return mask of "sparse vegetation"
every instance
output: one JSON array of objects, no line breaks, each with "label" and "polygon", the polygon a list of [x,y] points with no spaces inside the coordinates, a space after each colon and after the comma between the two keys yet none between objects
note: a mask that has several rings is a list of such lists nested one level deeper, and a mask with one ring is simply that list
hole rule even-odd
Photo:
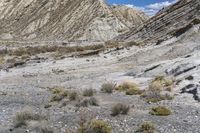
[{"label": "sparse vegetation", "polygon": [[35,127],[35,131],[39,133],[54,133],[53,129],[46,125],[40,124],[42,125],[38,125]]},{"label": "sparse vegetation", "polygon": [[76,100],[78,97],[78,93],[74,91],[73,91],[69,93],[69,100],[72,101]]},{"label": "sparse vegetation", "polygon": [[93,133],[111,133],[111,126],[106,122],[102,120],[99,120],[93,119],[90,124],[90,128]]},{"label": "sparse vegetation", "polygon": [[92,98],[81,100],[83,101],[79,101],[76,106],[79,107],[88,107],[89,105],[94,106],[98,106],[98,100],[94,97],[90,97]]},{"label": "sparse vegetation", "polygon": [[0,65],[4,63],[5,61],[4,57],[0,56]]},{"label": "sparse vegetation", "polygon": [[104,83],[101,87],[101,91],[105,93],[112,93],[115,88],[116,85],[110,82],[106,82],[108,83]]},{"label": "sparse vegetation", "polygon": [[88,97],[92,97],[94,94],[94,90],[92,89],[87,89],[83,91],[83,96]]},{"label": "sparse vegetation", "polygon": [[139,125],[139,129],[135,132],[148,133],[155,133],[155,127],[153,123],[151,122],[143,122],[143,123]]},{"label": "sparse vegetation", "polygon": [[81,122],[81,124],[78,130],[78,133],[90,133],[88,132],[95,133],[111,133],[112,129],[110,125],[105,121],[101,120],[93,119],[91,121],[87,122]]},{"label": "sparse vegetation", "polygon": [[147,102],[150,103],[154,103],[164,100],[172,100],[173,98],[174,97],[167,93],[162,93],[163,91],[167,91],[171,92],[172,90],[173,81],[164,77],[165,76],[156,76],[154,80],[149,84],[148,90],[147,90],[140,96],[143,97],[144,97]]},{"label": "sparse vegetation", "polygon": [[114,105],[111,110],[112,113],[111,114],[112,116],[116,116],[120,114],[126,115],[127,114],[128,114],[130,107],[127,105],[121,103],[117,103],[119,104]]},{"label": "sparse vegetation", "polygon": [[116,87],[115,89],[119,91],[125,91],[126,93],[126,95],[139,95],[143,93],[143,91],[139,89],[139,88],[135,83],[129,82],[123,82],[123,83]]},{"label": "sparse vegetation", "polygon": [[32,120],[38,121],[41,120],[46,119],[46,117],[41,115],[41,114],[32,113],[34,112],[30,109],[28,108],[26,108],[21,111],[15,114],[17,115],[14,117],[13,124],[15,128],[19,128],[20,127],[25,126],[27,125],[27,121]]},{"label": "sparse vegetation", "polygon": [[170,108],[169,110],[167,107],[163,106],[160,106],[152,108],[150,112],[148,112],[152,115],[165,116],[167,116],[171,114]]},{"label": "sparse vegetation", "polygon": [[51,89],[51,91],[53,95],[51,99],[51,102],[58,101],[60,101],[65,98],[69,95],[69,92],[65,90],[63,89],[65,88],[59,87],[53,87],[55,88]]}]

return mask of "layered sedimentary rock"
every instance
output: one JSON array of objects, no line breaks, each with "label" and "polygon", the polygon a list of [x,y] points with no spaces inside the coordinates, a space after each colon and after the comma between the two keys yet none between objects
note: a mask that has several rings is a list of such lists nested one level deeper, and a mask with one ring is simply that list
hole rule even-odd
[{"label": "layered sedimentary rock", "polygon": [[74,41],[78,40],[103,41],[108,40],[128,30],[135,25],[141,24],[146,19],[141,12],[141,17],[136,17],[137,21],[131,21],[133,20],[128,18],[134,15],[135,11],[129,11],[128,16],[124,15],[117,15],[113,12],[112,8],[105,4],[104,0],[0,0],[0,39],[30,40],[65,40]]},{"label": "layered sedimentary rock", "polygon": [[192,26],[200,23],[200,1],[198,0],[179,0],[178,2],[170,6],[163,9],[150,19],[143,25],[136,29],[133,29],[126,33],[116,38],[116,39],[121,40],[136,41],[136,42],[145,44],[150,43],[158,43],[163,41],[172,37],[177,37],[189,30]]}]

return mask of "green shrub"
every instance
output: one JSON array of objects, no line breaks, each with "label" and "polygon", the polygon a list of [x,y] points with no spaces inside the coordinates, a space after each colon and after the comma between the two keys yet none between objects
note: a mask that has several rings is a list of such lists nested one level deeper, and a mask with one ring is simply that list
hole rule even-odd
[{"label": "green shrub", "polygon": [[148,112],[152,115],[165,116],[167,116],[171,114],[170,108],[169,110],[167,107],[161,106],[156,107],[152,108],[150,112]]},{"label": "green shrub", "polygon": [[90,97],[92,97],[94,94],[94,90],[92,89],[87,89],[83,91],[83,96]]},{"label": "green shrub", "polygon": [[153,123],[151,122],[145,122],[141,124],[140,123],[139,129],[135,132],[148,133],[155,133],[155,127]]},{"label": "green shrub", "polygon": [[110,82],[106,82],[108,83],[104,83],[101,87],[101,91],[107,93],[112,93],[115,88],[115,84],[114,84]]},{"label": "green shrub", "polygon": [[115,105],[114,105],[111,110],[112,113],[111,114],[112,116],[116,116],[120,114],[126,115],[127,114],[128,114],[130,107],[124,104],[120,103],[119,103]]}]

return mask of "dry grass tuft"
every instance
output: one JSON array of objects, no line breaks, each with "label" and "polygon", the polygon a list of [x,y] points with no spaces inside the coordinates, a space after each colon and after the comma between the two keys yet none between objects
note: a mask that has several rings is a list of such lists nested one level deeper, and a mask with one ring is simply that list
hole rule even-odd
[{"label": "dry grass tuft", "polygon": [[104,83],[101,87],[101,91],[105,93],[112,93],[115,88],[116,85],[111,82],[106,82],[108,83]]},{"label": "dry grass tuft", "polygon": [[70,101],[74,101],[78,99],[78,93],[74,91],[73,91],[69,93],[69,99]]},{"label": "dry grass tuft", "polygon": [[5,63],[5,61],[4,57],[0,56],[0,65]]},{"label": "dry grass tuft", "polygon": [[123,83],[116,87],[115,89],[119,91],[125,91],[126,93],[126,95],[139,95],[143,93],[143,91],[139,89],[138,85],[134,83],[130,82],[123,82]]},{"label": "dry grass tuft", "polygon": [[83,99],[83,100],[78,102],[76,105],[78,107],[88,107],[89,105],[94,106],[99,106],[98,101],[95,97],[90,97],[92,98]]},{"label": "dry grass tuft", "polygon": [[154,80],[149,84],[148,90],[145,91],[141,96],[145,98],[146,101],[150,103],[154,103],[164,100],[171,100],[173,99],[173,95],[172,97],[171,95],[167,93],[163,94],[162,92],[167,91],[171,92],[172,91],[173,81],[169,79],[164,77],[165,76],[156,76]]},{"label": "dry grass tuft", "polygon": [[87,89],[83,91],[83,96],[88,97],[92,97],[94,94],[94,90],[92,89]]},{"label": "dry grass tuft", "polygon": [[126,115],[127,114],[128,114],[130,107],[127,105],[121,103],[117,103],[119,104],[114,105],[111,110],[112,113],[111,114],[112,116],[116,116],[120,114]]},{"label": "dry grass tuft", "polygon": [[102,120],[93,119],[88,122],[81,123],[79,128],[77,132],[80,133],[110,133],[112,132],[112,128],[111,127],[107,122]]},{"label": "dry grass tuft", "polygon": [[169,110],[167,107],[163,106],[160,106],[152,108],[150,112],[148,112],[152,115],[165,116],[167,116],[171,114],[170,108]]},{"label": "dry grass tuft", "polygon": [[20,111],[21,112],[16,113],[16,116],[14,117],[13,124],[15,128],[19,128],[20,127],[25,126],[27,125],[27,121],[33,120],[38,121],[45,119],[46,119],[46,117],[41,115],[41,114],[32,113],[34,112],[29,108],[26,108]]},{"label": "dry grass tuft", "polygon": [[65,91],[64,88],[60,87],[53,87],[55,88],[51,89],[51,91],[53,95],[50,101],[52,102],[56,101],[60,101],[67,97],[68,97],[69,93],[66,89]]},{"label": "dry grass tuft", "polygon": [[155,127],[153,123],[151,122],[145,122],[141,124],[140,123],[139,128],[136,132],[147,133],[155,133]]}]

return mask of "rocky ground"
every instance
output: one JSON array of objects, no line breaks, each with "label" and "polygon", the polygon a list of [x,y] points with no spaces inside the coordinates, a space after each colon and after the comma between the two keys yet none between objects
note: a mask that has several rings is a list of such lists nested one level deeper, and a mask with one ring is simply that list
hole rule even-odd
[{"label": "rocky ground", "polygon": [[[66,129],[75,130],[79,127],[81,117],[90,118],[102,119],[106,121],[111,125],[113,133],[131,133],[137,130],[139,124],[145,121],[150,121],[154,123],[156,132],[165,133],[196,133],[200,132],[199,128],[200,114],[200,91],[199,77],[200,71],[200,55],[198,51],[200,47],[198,38],[199,34],[197,34],[184,40],[174,41],[173,39],[156,46],[148,46],[140,48],[135,46],[134,47],[101,52],[97,55],[80,57],[72,57],[68,56],[60,59],[51,58],[50,53],[44,53],[30,57],[30,60],[22,64],[19,64],[11,68],[1,67],[0,74],[0,133],[12,132],[16,133],[29,132],[36,132],[33,127],[38,124],[45,125],[59,133],[64,133]],[[137,84],[141,90],[147,89],[149,84],[158,75],[163,75],[172,78],[174,82],[171,93],[175,96],[172,100],[165,100],[155,103],[148,103],[138,95],[127,96],[122,92],[115,91],[111,94],[101,92],[101,85],[106,82],[111,82],[119,84],[125,81],[133,82]],[[98,100],[99,106],[77,107],[77,101],[68,101],[67,99],[57,102],[51,102],[52,95],[51,88],[56,86],[62,87],[65,90],[73,90],[77,92],[81,95],[82,91],[89,88],[96,90],[94,97]],[[31,121],[27,127],[13,128],[13,120],[17,112],[27,107],[31,108],[33,112],[41,114],[47,117],[46,120],[38,121]],[[130,112],[126,115],[121,115],[114,117],[110,115],[112,106],[118,103],[123,103],[130,106]],[[156,106],[166,106],[172,111],[171,115],[167,116],[157,116],[149,114],[150,109]]]}]

